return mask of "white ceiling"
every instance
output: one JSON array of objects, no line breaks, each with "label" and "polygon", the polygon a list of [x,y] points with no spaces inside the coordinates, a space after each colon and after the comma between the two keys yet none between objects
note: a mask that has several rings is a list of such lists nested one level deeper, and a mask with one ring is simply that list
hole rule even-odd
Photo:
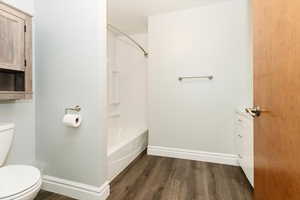
[{"label": "white ceiling", "polygon": [[109,23],[130,34],[135,33],[142,33],[147,32],[147,16],[178,10],[182,10],[218,2],[224,1],[226,0],[108,0],[108,23]]}]

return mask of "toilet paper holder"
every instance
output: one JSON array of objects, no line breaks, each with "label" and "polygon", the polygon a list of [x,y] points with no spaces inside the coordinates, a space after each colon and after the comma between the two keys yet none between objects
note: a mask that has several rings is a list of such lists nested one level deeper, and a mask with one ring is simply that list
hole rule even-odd
[{"label": "toilet paper holder", "polygon": [[80,112],[81,111],[81,107],[78,105],[75,106],[70,108],[65,108],[65,114],[68,114],[69,110],[70,111]]}]

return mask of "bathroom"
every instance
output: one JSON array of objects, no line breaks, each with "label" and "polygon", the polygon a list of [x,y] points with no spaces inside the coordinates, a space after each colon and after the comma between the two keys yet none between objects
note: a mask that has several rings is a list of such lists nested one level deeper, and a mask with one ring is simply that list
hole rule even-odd
[{"label": "bathroom", "polygon": [[[284,199],[297,200],[298,172],[295,147],[300,143],[300,138],[295,133],[300,131],[296,123],[288,123],[284,120],[288,116],[297,121],[299,116],[286,111],[299,108],[291,91],[297,91],[300,82],[295,78],[300,72],[296,64],[300,64],[292,50],[300,50],[295,35],[300,34],[296,11],[282,0],[272,0],[272,4],[261,3],[257,0],[154,0],[150,1],[144,0],[84,0],[0,0],[0,200],[73,200],[147,200],[212,200],[275,200]],[[277,184],[292,173],[296,176],[288,180],[296,190],[288,190],[286,185]],[[277,14],[289,11],[293,19]],[[282,70],[281,63],[289,64],[290,70]],[[278,30],[275,18],[286,28]],[[275,155],[286,162],[273,162]],[[275,106],[279,109],[275,115],[269,111]],[[275,133],[278,140],[273,139],[269,132]],[[289,135],[283,133],[282,128],[289,131]],[[274,29],[281,33],[274,36]],[[281,169],[290,169],[281,174]],[[283,92],[288,98],[281,98]],[[291,40],[283,40],[283,35]],[[289,152],[289,157],[281,152]],[[286,110],[281,102],[285,102]]]}]

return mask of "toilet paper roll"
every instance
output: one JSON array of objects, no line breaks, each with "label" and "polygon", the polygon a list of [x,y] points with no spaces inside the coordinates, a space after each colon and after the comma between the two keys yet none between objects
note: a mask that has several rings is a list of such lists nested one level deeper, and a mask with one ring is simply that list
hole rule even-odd
[{"label": "toilet paper roll", "polygon": [[82,119],[81,115],[77,114],[66,114],[63,119],[63,124],[64,124],[69,127],[72,127],[77,128],[81,125]]}]

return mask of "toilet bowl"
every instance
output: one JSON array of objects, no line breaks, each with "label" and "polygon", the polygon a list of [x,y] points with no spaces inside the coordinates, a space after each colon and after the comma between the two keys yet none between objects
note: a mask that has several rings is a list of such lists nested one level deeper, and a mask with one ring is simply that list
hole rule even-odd
[{"label": "toilet bowl", "polygon": [[12,142],[13,136],[13,132],[14,124],[6,124],[0,123],[0,200],[33,200],[36,196],[40,190],[42,181],[41,179],[41,175],[40,171],[36,168],[31,166],[23,165],[3,165],[9,151]]}]

